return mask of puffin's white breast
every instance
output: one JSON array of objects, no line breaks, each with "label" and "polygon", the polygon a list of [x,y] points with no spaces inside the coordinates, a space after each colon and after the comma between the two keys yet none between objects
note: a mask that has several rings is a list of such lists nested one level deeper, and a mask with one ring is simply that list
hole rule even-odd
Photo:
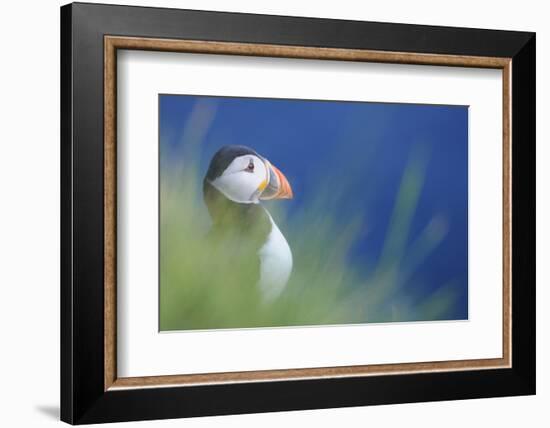
[{"label": "puffin's white breast", "polygon": [[292,253],[288,244],[285,238],[269,213],[268,214],[272,227],[271,233],[268,236],[267,240],[259,251],[260,263],[260,277],[259,284],[264,300],[269,301],[275,299],[283,290],[287,283],[291,273],[293,262]]}]

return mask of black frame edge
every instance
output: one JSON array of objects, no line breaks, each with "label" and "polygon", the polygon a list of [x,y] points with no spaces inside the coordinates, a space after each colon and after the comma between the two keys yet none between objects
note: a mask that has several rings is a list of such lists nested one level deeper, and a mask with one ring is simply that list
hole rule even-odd
[{"label": "black frame edge", "polygon": [[536,33],[531,33],[529,38],[512,60],[512,224],[512,357],[513,369],[521,377],[526,393],[536,394]]},{"label": "black frame edge", "polygon": [[[513,57],[529,39],[533,33],[522,31],[515,31],[416,24],[358,21],[354,20],[320,18],[187,9],[78,2],[72,4],[76,13],[88,17],[89,22],[99,23],[101,16],[110,17],[111,22],[104,27],[114,24],[114,16],[125,21],[118,31],[110,31],[111,35],[163,38],[181,38],[178,34],[186,32],[185,38],[191,40],[226,41],[248,43],[261,43],[261,39],[268,33],[271,39],[270,44],[366,49],[385,51],[395,51],[395,44],[401,44],[400,52],[409,52],[504,57]],[[165,22],[162,36],[155,30],[156,20]],[[205,29],[201,24],[209,20],[216,31]],[[139,22],[141,27],[139,32],[126,30]],[[144,14],[156,15],[150,20],[144,19]],[[212,33],[217,33],[216,37],[208,36]],[[426,33],[432,33],[431,37],[426,37]],[[185,25],[185,30],[181,29],[181,24]]]},{"label": "black frame edge", "polygon": [[60,417],[63,422],[74,423],[73,406],[74,402],[73,385],[73,335],[72,266],[72,134],[72,66],[73,59],[72,50],[72,5],[68,4],[60,8],[60,21],[61,25],[60,38],[60,130],[61,137],[60,154],[60,164],[61,168],[60,177],[60,227],[61,233],[60,252],[60,276],[61,280],[60,305],[60,321],[61,325],[60,344],[60,383]]},{"label": "black frame edge", "polygon": [[[535,34],[531,33],[320,19],[135,7],[79,3],[61,8],[61,420],[74,424],[107,422],[369,405],[535,394],[535,368]],[[508,369],[297,381],[133,390],[103,391],[103,384],[103,43],[104,34],[169,38],[179,38],[259,43],[323,46],[383,50],[402,45],[409,51],[513,57],[512,117],[513,213],[513,293],[512,297],[513,335],[513,367]]]}]

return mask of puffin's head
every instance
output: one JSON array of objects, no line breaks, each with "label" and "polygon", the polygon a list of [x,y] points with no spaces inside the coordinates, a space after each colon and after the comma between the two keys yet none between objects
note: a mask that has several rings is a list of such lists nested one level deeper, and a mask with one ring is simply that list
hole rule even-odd
[{"label": "puffin's head", "polygon": [[261,200],[276,199],[289,199],[293,197],[292,189],[285,176],[266,159],[250,148],[238,145],[229,145],[223,147],[216,152],[211,161],[206,175],[205,180],[230,200],[240,203],[257,203]]}]

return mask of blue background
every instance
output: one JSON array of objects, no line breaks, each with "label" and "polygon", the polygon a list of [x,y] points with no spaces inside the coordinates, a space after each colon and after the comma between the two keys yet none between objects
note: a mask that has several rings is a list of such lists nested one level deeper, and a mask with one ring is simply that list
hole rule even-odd
[{"label": "blue background", "polygon": [[[451,314],[454,319],[467,319],[468,225],[468,107],[452,106],[376,103],[190,96],[186,95],[159,95],[161,157],[175,161],[185,140],[181,138],[193,109],[199,101],[207,106],[213,117],[201,142],[200,174],[204,174],[215,151],[224,144],[248,145],[281,169],[291,183],[295,197],[290,203],[290,220],[294,210],[299,210],[312,186],[336,187],[338,203],[327,206],[344,225],[357,212],[364,213],[365,230],[358,238],[349,257],[367,266],[376,264],[382,250],[395,200],[405,168],[416,150],[426,153],[425,179],[411,225],[409,241],[413,242],[430,221],[436,218],[445,222],[447,232],[442,242],[415,270],[413,278],[418,296],[427,295],[451,280],[459,284],[459,295]],[[291,246],[293,237],[287,237]]]}]

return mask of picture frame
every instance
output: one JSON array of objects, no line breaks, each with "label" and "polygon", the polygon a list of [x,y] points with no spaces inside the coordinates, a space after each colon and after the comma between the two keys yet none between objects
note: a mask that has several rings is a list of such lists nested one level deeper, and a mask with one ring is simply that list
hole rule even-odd
[{"label": "picture frame", "polygon": [[[535,33],[518,32],[197,11],[74,3],[61,7],[61,420],[73,424],[108,422],[414,402],[535,394]],[[117,375],[117,245],[117,52],[122,50],[355,62],[497,69],[502,71],[502,159],[494,160],[502,169],[502,266],[502,355],[498,358],[333,366],[129,377]]]}]

